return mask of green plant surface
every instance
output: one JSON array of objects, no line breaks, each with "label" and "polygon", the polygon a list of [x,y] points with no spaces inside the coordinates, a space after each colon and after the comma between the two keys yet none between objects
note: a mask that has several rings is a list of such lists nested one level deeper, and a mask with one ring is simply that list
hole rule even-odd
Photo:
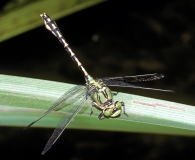
[{"label": "green plant surface", "polygon": [[[82,129],[115,131],[132,132],[159,133],[162,134],[187,135],[195,135],[195,107],[193,106],[187,105],[161,100],[140,96],[122,93],[118,93],[115,99],[125,102],[125,109],[128,116],[124,115],[114,119],[111,118],[102,120],[98,120],[97,117],[100,111],[94,108],[94,114],[90,116],[90,103],[83,107],[74,120],[70,124],[67,128]],[[24,127],[39,117],[64,93],[75,85],[69,84],[28,78],[4,75],[0,75],[0,126],[19,126]],[[62,116],[62,115],[66,114],[66,110],[72,105],[68,104],[58,111],[54,111],[33,125],[35,127],[55,127]]]},{"label": "green plant surface", "polygon": [[0,12],[0,42],[1,42],[15,36],[40,26],[43,25],[42,19],[38,16],[44,12],[49,14],[53,16],[51,17],[56,20],[63,17],[95,5],[101,2],[104,0],[56,0],[58,1],[52,0],[45,0],[31,1],[27,1],[23,0],[23,1],[17,3],[13,2],[8,3],[4,8],[4,12]]}]

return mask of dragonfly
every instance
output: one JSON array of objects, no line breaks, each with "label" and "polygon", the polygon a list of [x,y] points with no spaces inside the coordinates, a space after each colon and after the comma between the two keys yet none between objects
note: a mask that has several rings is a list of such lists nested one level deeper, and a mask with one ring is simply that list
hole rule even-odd
[{"label": "dragonfly", "polygon": [[98,79],[95,79],[91,76],[90,76],[76,56],[71,49],[61,33],[55,21],[50,18],[46,13],[42,13],[44,14],[40,14],[44,22],[46,28],[51,31],[54,36],[56,36],[66,51],[78,66],[84,76],[86,83],[85,85],[77,85],[69,90],[65,93],[58,99],[54,103],[43,115],[36,120],[29,124],[25,129],[28,128],[51,112],[60,108],[67,103],[71,105],[67,113],[62,117],[42,152],[42,155],[46,153],[52,146],[60,136],[65,129],[68,125],[73,119],[89,99],[91,102],[91,111],[90,115],[94,114],[93,113],[93,108],[96,108],[100,110],[100,113],[98,117],[99,120],[106,118],[115,118],[121,116],[122,112],[128,116],[125,112],[125,102],[115,101],[113,97],[117,95],[117,93],[110,90],[109,86],[127,87],[145,89],[161,91],[170,92],[175,92],[171,90],[167,90],[152,88],[147,88],[139,86],[134,85],[131,83],[150,81],[158,80],[164,78],[164,75],[156,73],[152,74],[148,74],[132,76],[116,77],[106,77]]}]

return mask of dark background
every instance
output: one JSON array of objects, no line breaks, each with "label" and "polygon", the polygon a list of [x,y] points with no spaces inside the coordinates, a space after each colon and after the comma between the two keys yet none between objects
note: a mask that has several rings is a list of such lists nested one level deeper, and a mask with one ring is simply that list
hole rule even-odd
[{"label": "dark background", "polygon": [[[194,45],[195,21],[194,17],[195,9],[195,2],[188,0],[177,0],[151,1],[139,0],[125,2],[109,1],[71,15],[57,21],[58,26],[74,52],[87,70],[95,78],[99,78],[109,76],[121,76],[154,73],[161,73],[166,75],[165,79],[151,83],[141,84],[143,86],[160,88],[181,91],[181,94],[174,94],[128,88],[124,89],[118,88],[114,88],[114,90],[140,95],[194,105],[195,85],[195,49]],[[104,159],[108,158],[117,159],[180,159],[188,159],[194,157],[195,147],[195,137],[187,137],[134,133],[127,133],[79,130],[73,130],[67,129],[57,142],[46,155],[42,156],[40,154],[51,134],[54,129],[40,129],[32,128],[25,132],[21,132],[22,128],[0,127],[0,158],[9,159],[13,157],[21,159],[93,159]],[[54,36],[42,26],[4,42],[0,43],[0,74],[5,74],[58,81],[62,82],[81,84],[85,83],[82,75],[77,67]],[[41,19],[38,14],[37,20]],[[3,5],[3,0],[0,5]]]}]

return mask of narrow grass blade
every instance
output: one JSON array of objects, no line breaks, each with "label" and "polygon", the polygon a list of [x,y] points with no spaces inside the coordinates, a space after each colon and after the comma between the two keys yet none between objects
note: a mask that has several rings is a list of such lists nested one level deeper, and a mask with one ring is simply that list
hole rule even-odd
[{"label": "narrow grass blade", "polygon": [[[195,107],[193,106],[187,105],[140,96],[122,93],[118,93],[118,95],[114,97],[116,100],[125,102],[125,109],[128,116],[124,115],[114,119],[97,120],[97,116],[100,111],[94,108],[94,114],[90,117],[90,104],[84,106],[71,124],[67,127],[79,129],[90,129],[122,131],[135,132],[160,133],[163,134],[191,135],[195,135]],[[64,93],[74,85],[63,83],[28,78],[4,75],[0,75],[0,126],[26,126],[40,116]],[[63,109],[53,112],[34,125],[40,127],[55,127],[60,119],[68,110],[71,104],[67,104]]]},{"label": "narrow grass blade", "polygon": [[35,28],[39,26],[43,25],[43,23],[39,15],[44,12],[49,13],[56,20],[63,17],[95,5],[99,3],[103,2],[103,0],[86,0],[82,1],[68,0],[56,0],[58,1],[52,0],[40,0],[36,1],[18,1],[18,3],[11,1],[3,8],[4,12],[0,12],[0,29],[1,27],[0,34],[0,42],[1,42],[15,36]]}]

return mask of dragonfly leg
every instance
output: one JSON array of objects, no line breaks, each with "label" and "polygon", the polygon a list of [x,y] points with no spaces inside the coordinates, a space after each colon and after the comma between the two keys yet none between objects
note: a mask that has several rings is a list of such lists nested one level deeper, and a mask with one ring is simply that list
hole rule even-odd
[{"label": "dragonfly leg", "polygon": [[101,112],[98,117],[98,120],[103,120],[105,118],[103,117],[102,119],[103,114],[104,116],[103,112]]},{"label": "dragonfly leg", "polygon": [[97,107],[97,103],[94,102],[94,100],[91,104],[91,110],[90,117],[93,113],[93,108],[96,107]]},{"label": "dragonfly leg", "polygon": [[123,107],[123,114],[125,114],[128,118],[128,115],[125,111],[125,104],[126,103],[122,102],[121,103]]},{"label": "dragonfly leg", "polygon": [[114,93],[112,90],[112,95],[115,96],[119,93],[114,91]]},{"label": "dragonfly leg", "polygon": [[89,95],[90,97],[90,92],[91,91],[87,90],[86,95],[86,101],[88,97]]}]

